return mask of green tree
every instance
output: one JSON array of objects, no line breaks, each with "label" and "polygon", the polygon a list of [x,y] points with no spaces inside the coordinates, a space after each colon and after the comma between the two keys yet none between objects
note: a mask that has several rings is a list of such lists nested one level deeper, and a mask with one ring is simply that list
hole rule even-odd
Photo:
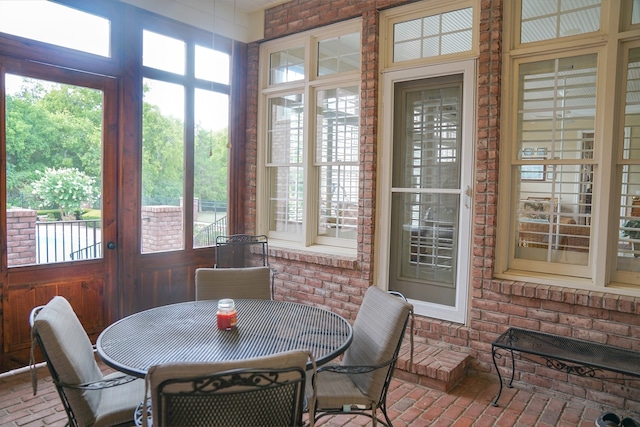
[{"label": "green tree", "polygon": [[11,166],[7,178],[7,190],[13,192],[29,192],[29,184],[37,179],[36,171],[48,168],[78,168],[99,181],[101,177],[102,111],[102,92],[97,90],[66,85],[53,85],[45,87],[41,81],[28,79],[24,79],[21,89],[15,94],[7,96],[7,136],[6,140],[7,164]]},{"label": "green tree", "polygon": [[[7,114],[6,142],[7,190],[12,193],[20,192],[32,194],[31,184],[42,178],[36,172],[51,169],[77,169],[95,180],[97,189],[101,187],[103,93],[99,90],[68,85],[52,84],[39,80],[25,78],[19,91],[6,96]],[[185,127],[182,121],[174,117],[163,116],[158,106],[145,102],[143,106],[142,187],[144,197],[176,199],[183,195],[184,177],[184,151]],[[227,196],[227,130],[211,131],[196,125],[195,132],[195,173],[194,180],[195,196],[202,200],[225,201]]]},{"label": "green tree", "polygon": [[195,148],[195,160],[194,195],[202,200],[226,201],[227,197],[228,145],[227,128],[214,132],[199,127],[196,129]]},{"label": "green tree", "polygon": [[183,157],[184,147],[184,124],[176,118],[163,116],[157,106],[146,103],[143,106],[143,133],[142,156],[142,189],[144,197],[178,198],[183,195],[184,167]]},{"label": "green tree", "polygon": [[92,204],[97,198],[99,193],[95,187],[95,180],[77,169],[73,168],[66,168],[56,169],[48,168],[43,172],[36,172],[42,177],[32,184],[33,192],[42,202],[40,207],[47,208],[59,208],[62,219],[71,215],[81,210],[83,204]]}]

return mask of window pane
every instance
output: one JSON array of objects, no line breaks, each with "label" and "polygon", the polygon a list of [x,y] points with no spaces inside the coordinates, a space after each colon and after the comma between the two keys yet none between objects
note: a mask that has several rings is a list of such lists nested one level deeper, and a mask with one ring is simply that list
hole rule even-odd
[{"label": "window pane", "polygon": [[517,157],[520,161],[515,167],[516,176],[520,177],[514,220],[517,225],[515,240],[515,258],[538,261],[579,265],[587,265],[590,246],[592,192],[594,184],[594,142],[596,77],[596,55],[581,56],[524,64],[520,66],[519,81],[521,89],[519,96]]},{"label": "window pane", "polygon": [[584,56],[567,58],[524,64],[520,68],[519,82],[522,90],[519,96],[518,127],[518,157],[525,160],[530,153],[537,153],[542,148],[546,159],[571,159],[584,158],[585,147],[581,144],[583,131],[593,131],[595,124],[596,89],[597,71],[596,67],[597,55],[586,55]]},{"label": "window pane", "polygon": [[283,83],[301,80],[305,79],[305,50],[302,46],[297,48],[289,49],[273,53],[270,56],[269,81],[270,84],[274,84]]},{"label": "window pane", "polygon": [[640,0],[633,0],[632,11],[631,24],[636,24],[640,23]]},{"label": "window pane", "polygon": [[104,18],[84,12],[49,1],[1,0],[0,5],[0,32],[27,38],[60,46],[106,57],[110,57],[110,21]]},{"label": "window pane", "polygon": [[142,162],[142,199],[141,204],[142,252],[144,253],[183,249],[183,212],[182,208],[184,181],[184,122],[185,94],[183,86],[144,78]]},{"label": "window pane", "polygon": [[622,175],[621,180],[620,236],[618,244],[618,270],[625,271],[638,271],[640,267],[640,231],[635,231],[640,228],[640,166],[638,162],[640,158],[640,48],[630,50],[627,72],[627,77],[623,144],[622,149],[622,163],[618,168]]},{"label": "window pane", "polygon": [[103,94],[99,90],[6,74],[6,163],[7,171],[5,192],[6,196],[7,262],[9,267],[33,264],[44,264],[102,257],[101,219],[102,161]]},{"label": "window pane", "polygon": [[197,45],[195,47],[195,76],[196,78],[223,84],[229,84],[230,64],[230,55],[216,50]]},{"label": "window pane", "polygon": [[468,8],[394,24],[394,46],[393,61],[397,62],[468,51],[472,49],[472,30],[473,12],[472,8]]},{"label": "window pane", "polygon": [[269,121],[267,155],[267,162],[277,164],[298,164],[302,162],[303,150],[303,96],[301,94],[269,99]]},{"label": "window pane", "polygon": [[316,125],[319,138],[316,143],[317,149],[317,155],[316,162],[320,163],[333,162],[350,162],[357,165],[359,153],[359,90],[357,86],[318,91],[317,98],[317,106]]},{"label": "window pane", "polygon": [[159,69],[181,75],[185,75],[186,65],[186,45],[184,41],[148,31],[144,29],[143,34],[143,66]]},{"label": "window pane", "polygon": [[303,96],[301,94],[269,99],[269,124],[268,133],[267,162],[272,165],[268,168],[269,180],[268,188],[269,194],[269,230],[297,234],[302,233],[303,219],[304,169],[302,165],[304,144],[303,135]]},{"label": "window pane", "polygon": [[194,247],[213,246],[217,235],[227,235],[227,197],[228,179],[227,175],[228,153],[228,120],[229,100],[228,95],[201,89],[195,89],[195,111],[194,182]]},{"label": "window pane", "polygon": [[584,172],[591,169],[591,165],[540,165],[543,170],[541,178],[525,179],[524,166],[521,166],[520,198],[516,210],[516,246],[515,257],[521,259],[582,265],[587,265],[590,247],[591,193],[593,182],[593,172]]},{"label": "window pane", "polygon": [[521,43],[526,43],[557,38],[598,31],[600,27],[601,0],[584,0],[580,1],[570,0],[522,0],[521,33]]},{"label": "window pane", "polygon": [[360,32],[346,35],[318,42],[318,76],[328,75],[343,72],[354,71],[360,69],[360,47],[361,43],[360,36]]},{"label": "window pane", "polygon": [[303,229],[303,199],[304,169],[300,167],[291,166],[293,167],[275,167],[269,168],[269,231],[277,231],[300,235]]},{"label": "window pane", "polygon": [[359,91],[357,86],[343,88],[317,91],[316,123],[318,139],[316,143],[316,163],[319,167],[320,220],[318,226],[318,235],[338,238],[355,239],[357,224],[359,177],[358,159],[359,153]]}]

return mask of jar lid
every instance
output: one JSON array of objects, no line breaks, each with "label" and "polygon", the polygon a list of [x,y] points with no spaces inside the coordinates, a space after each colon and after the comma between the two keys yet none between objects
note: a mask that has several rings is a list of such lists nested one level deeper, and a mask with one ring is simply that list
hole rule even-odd
[{"label": "jar lid", "polygon": [[220,301],[219,299],[218,306],[220,308],[233,308],[235,307],[235,303],[233,299],[221,299]]}]

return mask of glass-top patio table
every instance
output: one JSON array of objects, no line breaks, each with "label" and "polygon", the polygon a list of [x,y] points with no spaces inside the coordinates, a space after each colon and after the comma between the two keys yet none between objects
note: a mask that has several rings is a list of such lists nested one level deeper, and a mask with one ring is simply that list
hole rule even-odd
[{"label": "glass-top patio table", "polygon": [[136,313],[120,320],[107,327],[99,336],[96,345],[98,354],[108,366],[131,375],[144,377],[149,367],[159,364],[174,362],[206,362],[236,360],[269,355],[295,349],[309,350],[319,366],[343,353],[352,341],[352,327],[346,319],[325,309],[303,304],[270,300],[235,299],[237,314],[237,328],[230,330],[218,330],[216,320],[217,300],[196,301],[167,305]]}]

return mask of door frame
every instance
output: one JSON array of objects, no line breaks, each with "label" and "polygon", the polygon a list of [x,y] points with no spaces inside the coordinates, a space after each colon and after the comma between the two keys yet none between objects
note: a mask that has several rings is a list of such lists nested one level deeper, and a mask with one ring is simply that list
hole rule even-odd
[{"label": "door frame", "polygon": [[[117,242],[117,205],[118,147],[120,143],[118,127],[119,84],[118,79],[109,76],[4,56],[0,60],[0,67],[3,73],[16,74],[31,78],[99,90],[103,93],[102,112],[102,155],[101,220],[102,258],[46,264],[35,264],[11,267],[7,267],[5,253],[7,230],[5,221],[1,222],[0,243],[2,247],[2,322],[3,352],[25,351],[29,348],[28,315],[31,308],[46,303],[55,295],[63,295],[69,299],[90,337],[96,335],[108,324],[114,322],[116,313],[113,307],[117,300],[117,250],[107,249],[107,242]],[[0,102],[0,130],[6,136],[4,98],[4,90]],[[4,191],[6,167],[3,163],[0,169],[3,178],[0,182]],[[6,209],[6,197],[0,204],[0,209]],[[4,135],[1,150],[5,159]]]},{"label": "door frame", "polygon": [[377,226],[374,280],[376,284],[384,289],[388,289],[391,257],[391,216],[394,116],[394,83],[415,80],[420,80],[458,74],[463,74],[463,104],[462,108],[463,116],[462,134],[463,150],[461,169],[460,212],[458,244],[458,265],[456,289],[456,305],[452,307],[415,300],[409,300],[414,306],[415,313],[433,318],[465,324],[470,316],[468,316],[471,263],[472,231],[471,225],[473,200],[476,115],[476,59],[457,62],[386,71],[382,75],[379,139],[377,206],[376,221]]}]

